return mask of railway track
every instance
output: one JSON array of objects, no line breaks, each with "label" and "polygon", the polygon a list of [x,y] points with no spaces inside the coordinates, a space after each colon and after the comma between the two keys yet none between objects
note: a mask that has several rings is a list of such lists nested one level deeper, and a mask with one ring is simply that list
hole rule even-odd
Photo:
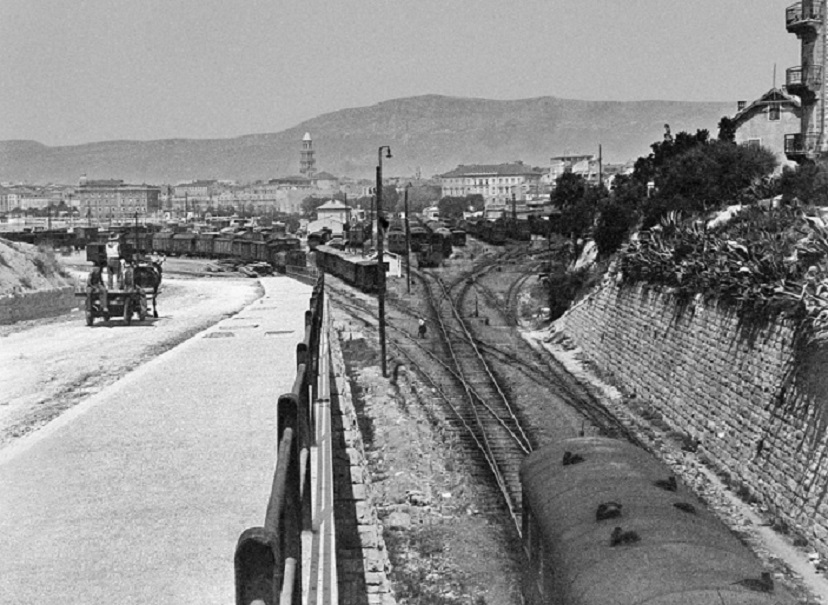
[{"label": "railway track", "polygon": [[[391,354],[416,371],[428,384],[433,395],[448,413],[455,441],[467,452],[474,473],[494,487],[500,498],[493,498],[492,508],[503,511],[503,503],[518,535],[521,531],[521,492],[518,470],[523,459],[540,442],[533,434],[532,422],[527,423],[521,410],[546,405],[542,413],[560,418],[554,432],[556,438],[576,436],[584,426],[617,426],[617,422],[565,372],[550,372],[545,360],[521,338],[514,336],[512,351],[490,335],[502,326],[512,332],[515,304],[503,304],[488,285],[483,296],[484,314],[498,322],[498,327],[482,327],[480,320],[472,317],[470,292],[474,282],[497,266],[525,256],[525,251],[512,250],[498,255],[481,258],[469,270],[452,273],[444,270],[412,271],[412,276],[422,284],[423,296],[431,306],[432,332],[427,339],[416,338],[416,319],[423,317],[423,311],[396,297],[390,297],[387,342]],[[336,292],[333,302],[368,325],[375,325],[377,308],[372,300],[330,280],[328,284]],[[515,300],[522,280],[537,271],[538,260],[521,266],[518,277],[509,286],[507,300]],[[527,383],[534,385],[528,397],[522,385]],[[520,385],[514,388],[515,376],[520,376]],[[522,407],[514,402],[523,399]]]},{"label": "railway track", "polygon": [[470,427],[474,440],[488,465],[516,527],[520,533],[521,493],[518,471],[523,458],[532,451],[532,445],[523,427],[518,414],[470,332],[465,319],[451,293],[449,288],[438,275],[430,273],[423,282],[434,307],[434,319],[439,328],[443,343],[442,354],[446,356],[446,363],[454,368],[466,396],[457,404],[465,425]]}]

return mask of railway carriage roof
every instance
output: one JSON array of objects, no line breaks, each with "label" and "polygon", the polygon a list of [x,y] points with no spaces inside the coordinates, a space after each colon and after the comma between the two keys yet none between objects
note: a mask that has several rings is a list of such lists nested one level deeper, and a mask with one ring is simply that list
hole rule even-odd
[{"label": "railway carriage roof", "polygon": [[[652,604],[737,603],[790,603],[781,590],[773,594],[757,592],[744,585],[760,578],[763,570],[760,561],[684,486],[675,480],[671,470],[642,449],[618,440],[592,437],[566,440],[533,452],[521,466],[524,504],[531,512],[546,548],[544,556],[563,578],[571,578],[560,589],[572,603],[593,604],[606,603],[606,595],[612,594],[614,605]],[[611,504],[620,505],[620,514],[599,519],[600,507]],[[628,542],[612,544],[615,535],[628,537]],[[712,601],[707,601],[711,594],[719,595]]]}]

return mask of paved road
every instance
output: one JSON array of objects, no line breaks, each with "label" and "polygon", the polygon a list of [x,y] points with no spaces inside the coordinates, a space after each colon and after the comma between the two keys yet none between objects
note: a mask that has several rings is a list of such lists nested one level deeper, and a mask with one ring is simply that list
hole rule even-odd
[{"label": "paved road", "polygon": [[233,316],[135,370],[122,380],[69,411],[43,429],[0,452],[0,603],[38,604],[59,602],[65,604],[228,604],[234,601],[233,554],[237,537],[248,526],[262,524],[275,461],[275,405],[278,395],[291,389],[295,368],[295,346],[303,336],[304,311],[308,308],[310,288],[283,277],[264,278],[265,296]]}]

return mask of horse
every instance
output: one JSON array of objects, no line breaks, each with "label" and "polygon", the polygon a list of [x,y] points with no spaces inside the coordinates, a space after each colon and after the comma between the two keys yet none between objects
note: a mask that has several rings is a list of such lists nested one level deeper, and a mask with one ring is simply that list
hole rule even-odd
[{"label": "horse", "polygon": [[133,271],[135,285],[144,290],[152,293],[153,317],[158,318],[156,299],[162,279],[162,266],[167,257],[162,257],[154,259],[136,261]]}]

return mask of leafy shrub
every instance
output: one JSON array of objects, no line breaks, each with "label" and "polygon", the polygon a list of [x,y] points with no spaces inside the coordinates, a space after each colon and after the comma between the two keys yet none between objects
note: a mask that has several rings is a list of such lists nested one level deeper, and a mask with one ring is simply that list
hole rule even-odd
[{"label": "leafy shrub", "polygon": [[671,214],[657,227],[643,233],[623,251],[619,263],[622,280],[626,282],[643,282],[663,286],[683,301],[699,296],[734,309],[745,319],[763,320],[781,313],[800,319],[807,319],[814,333],[828,330],[828,288],[819,284],[820,267],[828,267],[828,229],[821,220],[806,215],[802,210],[786,208],[770,210],[751,207],[720,228],[710,230],[700,221],[682,221],[679,215]]},{"label": "leafy shrub", "polygon": [[636,221],[635,210],[629,206],[614,202],[609,202],[601,211],[593,232],[593,238],[601,256],[607,256],[615,252],[621,247],[628,232]]},{"label": "leafy shrub", "polygon": [[588,273],[584,270],[581,270],[559,274],[554,274],[550,276],[548,285],[549,297],[548,305],[550,310],[550,319],[554,320],[560,317],[568,308],[570,304],[584,287],[587,281]]}]

